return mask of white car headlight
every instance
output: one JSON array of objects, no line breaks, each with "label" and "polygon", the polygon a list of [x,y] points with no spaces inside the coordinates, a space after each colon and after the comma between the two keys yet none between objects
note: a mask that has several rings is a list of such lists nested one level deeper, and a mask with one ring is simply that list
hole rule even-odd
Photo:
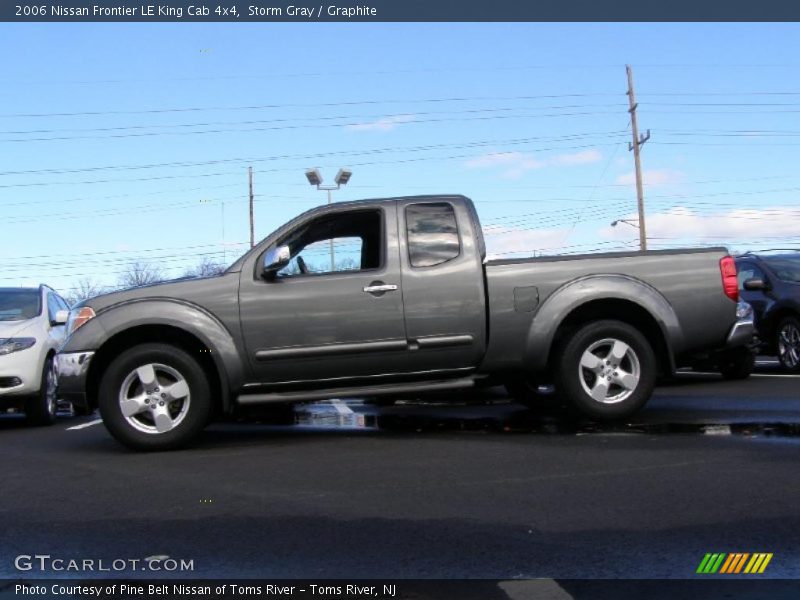
[{"label": "white car headlight", "polygon": [[36,342],[36,338],[24,337],[20,337],[18,338],[8,338],[0,339],[0,355],[5,355],[32,347]]}]

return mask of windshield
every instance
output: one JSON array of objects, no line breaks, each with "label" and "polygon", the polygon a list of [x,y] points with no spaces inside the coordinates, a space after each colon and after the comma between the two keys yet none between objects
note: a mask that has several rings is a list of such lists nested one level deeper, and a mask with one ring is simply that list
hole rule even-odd
[{"label": "windshield", "polygon": [[785,256],[763,257],[764,262],[768,265],[775,275],[775,276],[784,281],[794,283],[800,283],[800,255],[793,255],[791,256]]},{"label": "windshield", "polygon": [[40,301],[40,295],[38,290],[0,290],[0,321],[13,321],[30,319],[39,315],[41,310]]}]

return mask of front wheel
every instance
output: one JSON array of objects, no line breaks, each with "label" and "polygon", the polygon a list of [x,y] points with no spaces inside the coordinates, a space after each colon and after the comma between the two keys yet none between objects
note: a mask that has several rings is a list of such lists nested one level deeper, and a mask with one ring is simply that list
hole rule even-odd
[{"label": "front wheel", "polygon": [[27,402],[25,408],[26,418],[30,424],[40,426],[50,425],[54,423],[56,419],[57,405],[57,380],[55,367],[55,363],[51,355],[45,361],[41,378],[40,389],[37,395],[30,398]]},{"label": "front wheel", "polygon": [[135,450],[170,450],[186,445],[200,433],[210,418],[212,406],[208,378],[198,362],[182,349],[170,345],[153,343],[136,346],[124,352],[110,364],[101,380],[99,395],[99,409],[105,426],[118,441]]},{"label": "front wheel", "polygon": [[792,373],[800,373],[800,321],[795,317],[787,317],[780,322],[777,329],[777,338],[778,358],[783,370]]},{"label": "front wheel", "polygon": [[609,420],[626,418],[642,408],[652,394],[657,376],[657,362],[652,348],[643,335],[635,328],[623,322],[612,320],[603,320],[586,324],[571,336],[560,349],[560,355],[556,360],[556,386],[568,401],[581,415],[600,420]]}]

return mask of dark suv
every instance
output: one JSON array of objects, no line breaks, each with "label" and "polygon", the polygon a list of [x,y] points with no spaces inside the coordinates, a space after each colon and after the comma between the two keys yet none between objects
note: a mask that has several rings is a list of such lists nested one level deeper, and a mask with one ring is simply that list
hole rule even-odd
[{"label": "dark suv", "polygon": [[790,251],[766,251],[758,253],[747,253],[736,258],[741,297],[753,307],[755,314],[755,322],[760,343],[760,352],[777,356],[783,369],[793,373],[800,373],[800,250],[795,249]]}]

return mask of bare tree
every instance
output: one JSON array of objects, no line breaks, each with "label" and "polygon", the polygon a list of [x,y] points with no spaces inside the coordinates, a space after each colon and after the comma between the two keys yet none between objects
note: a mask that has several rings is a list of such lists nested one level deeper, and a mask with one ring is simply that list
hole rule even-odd
[{"label": "bare tree", "polygon": [[164,280],[164,274],[161,268],[152,265],[146,262],[137,261],[130,264],[126,270],[119,276],[119,284],[121,289],[127,289],[160,282]]},{"label": "bare tree", "polygon": [[215,261],[205,256],[197,265],[186,270],[182,276],[196,278],[218,275],[225,271],[226,267],[224,264]]},{"label": "bare tree", "polygon": [[81,279],[74,285],[70,289],[65,298],[70,305],[73,305],[84,300],[94,297],[107,291],[106,288],[101,285],[90,278],[86,277]]}]

